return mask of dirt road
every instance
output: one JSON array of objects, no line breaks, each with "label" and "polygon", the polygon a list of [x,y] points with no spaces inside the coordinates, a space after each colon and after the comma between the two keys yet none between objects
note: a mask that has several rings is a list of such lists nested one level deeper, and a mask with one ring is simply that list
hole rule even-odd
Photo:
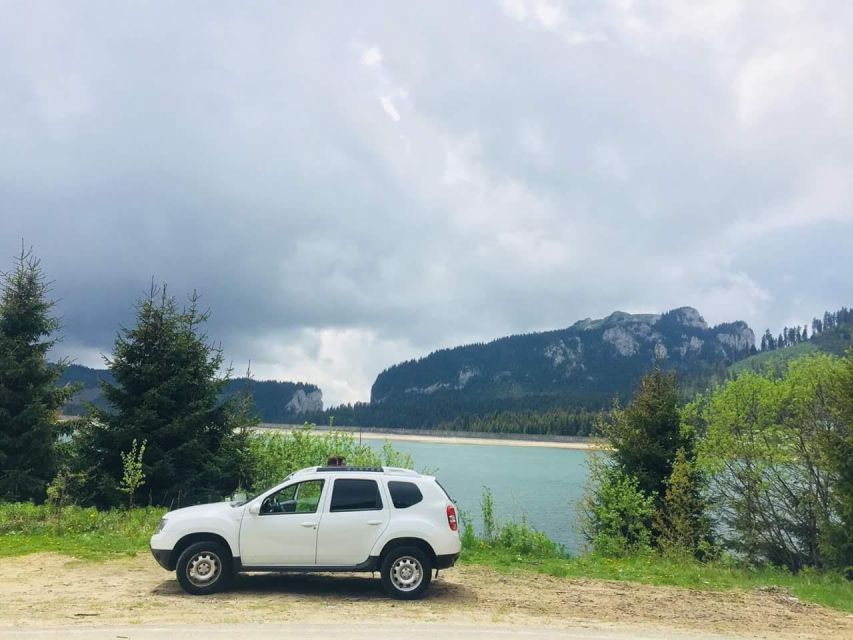
[{"label": "dirt road", "polygon": [[[202,625],[144,625],[116,627],[37,628],[2,630],[4,640],[113,640],[117,638],[129,640],[196,640],[201,637],[207,640],[280,640],[284,638],[310,638],[316,640],[433,640],[441,639],[492,640],[641,640],[663,637],[659,632],[638,633],[633,629],[588,628],[557,629],[538,627],[534,628],[515,626],[510,627],[490,625],[448,625],[432,623],[383,624],[367,623],[318,625],[294,623],[285,625],[244,623],[240,624]],[[666,640],[727,640],[735,636],[727,636],[665,631]]]},{"label": "dirt road", "polygon": [[[378,582],[367,575],[253,575],[240,577],[232,591],[203,598],[184,595],[172,574],[163,571],[146,555],[98,563],[76,561],[54,554],[36,554],[22,558],[0,558],[0,637],[8,637],[37,628],[49,634],[51,627],[109,632],[127,626],[153,633],[163,625],[193,625],[173,627],[170,639],[182,637],[179,630],[219,624],[259,625],[264,624],[332,625],[329,630],[338,639],[358,636],[334,631],[334,625],[344,624],[367,630],[404,625],[413,629],[426,629],[422,635],[406,636],[437,638],[433,625],[461,626],[472,633],[506,628],[541,631],[540,637],[567,638],[621,638],[620,633],[650,637],[697,634],[735,637],[848,639],[853,637],[853,616],[802,602],[779,590],[709,592],[608,581],[560,579],[526,572],[505,575],[484,567],[463,565],[442,573],[425,601],[401,602],[386,599]],[[573,635],[585,630],[612,634]]]}]

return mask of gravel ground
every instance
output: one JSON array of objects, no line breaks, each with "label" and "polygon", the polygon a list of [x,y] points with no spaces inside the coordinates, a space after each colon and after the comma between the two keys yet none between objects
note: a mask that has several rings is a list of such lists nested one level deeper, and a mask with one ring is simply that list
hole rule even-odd
[{"label": "gravel ground", "polygon": [[0,559],[0,637],[32,629],[118,627],[124,625],[168,625],[271,624],[395,626],[401,624],[462,626],[472,629],[506,628],[553,633],[595,629],[634,634],[670,635],[676,632],[706,636],[716,634],[731,637],[853,639],[853,616],[798,600],[783,590],[775,589],[712,592],[611,581],[555,578],[528,572],[506,575],[485,567],[462,565],[442,573],[423,601],[403,602],[387,599],[378,581],[367,574],[311,575],[263,574],[240,576],[231,591],[206,597],[184,595],[173,574],[165,572],[147,555],[100,562],[86,562],[48,553]]}]

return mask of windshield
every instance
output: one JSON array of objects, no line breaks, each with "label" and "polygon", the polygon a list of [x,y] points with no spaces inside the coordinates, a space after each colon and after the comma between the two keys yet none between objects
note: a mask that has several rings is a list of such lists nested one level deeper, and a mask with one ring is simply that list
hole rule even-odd
[{"label": "windshield", "polygon": [[[245,499],[237,501],[232,501],[231,504],[232,508],[240,507],[255,499],[266,492],[273,487],[269,487]],[[285,483],[293,477],[293,472],[284,478],[279,484]]]}]

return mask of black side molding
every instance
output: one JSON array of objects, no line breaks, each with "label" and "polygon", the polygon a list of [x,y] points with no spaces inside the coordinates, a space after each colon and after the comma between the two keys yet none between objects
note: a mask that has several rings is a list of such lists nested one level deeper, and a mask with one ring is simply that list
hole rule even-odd
[{"label": "black side molding", "polygon": [[268,566],[244,565],[239,558],[233,558],[234,570],[237,572],[247,572],[251,571],[287,573],[292,572],[308,573],[309,572],[319,573],[328,572],[371,572],[378,571],[380,567],[379,556],[370,556],[367,560],[357,565],[347,565],[325,566],[310,565],[304,566]]}]

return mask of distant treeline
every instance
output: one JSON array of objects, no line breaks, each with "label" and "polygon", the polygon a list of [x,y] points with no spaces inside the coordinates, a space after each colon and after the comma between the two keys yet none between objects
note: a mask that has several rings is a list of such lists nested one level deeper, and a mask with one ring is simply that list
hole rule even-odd
[{"label": "distant treeline", "polygon": [[819,343],[826,342],[828,347],[832,342],[832,338],[850,341],[853,324],[853,310],[843,307],[835,312],[825,311],[822,318],[814,317],[811,324],[811,337],[809,333],[809,325],[785,327],[775,338],[767,328],[761,340],[761,351],[770,351],[796,345],[811,340]]},{"label": "distant treeline", "polygon": [[583,399],[585,406],[580,409],[581,399],[572,396],[534,395],[502,399],[467,398],[461,395],[442,394],[426,401],[422,398],[405,399],[387,403],[358,403],[341,405],[324,411],[304,414],[304,419],[317,424],[327,424],[331,421],[335,426],[354,426],[390,428],[434,429],[460,431],[506,433],[524,433],[550,435],[584,436],[590,434],[594,417],[600,411],[612,406],[613,398],[603,395],[593,398],[586,393]]}]

